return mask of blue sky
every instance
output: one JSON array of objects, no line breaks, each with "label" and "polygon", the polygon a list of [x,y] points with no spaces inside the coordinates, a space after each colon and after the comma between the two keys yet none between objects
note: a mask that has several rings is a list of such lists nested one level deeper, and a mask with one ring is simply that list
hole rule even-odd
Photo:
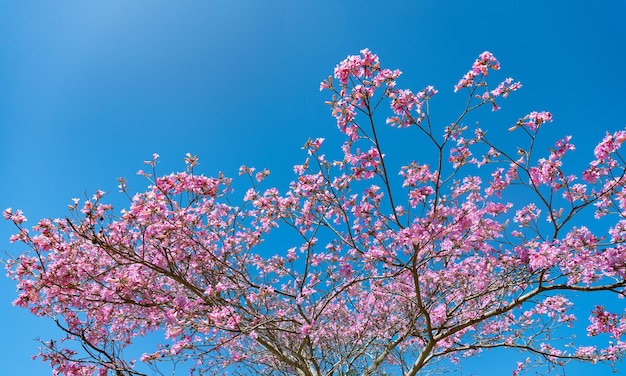
[{"label": "blue sky", "polygon": [[[330,74],[338,61],[367,47],[379,55],[384,66],[404,71],[399,85],[418,90],[431,83],[441,92],[430,108],[442,126],[458,113],[459,94],[454,96],[451,89],[481,51],[490,50],[501,60],[503,77],[512,76],[525,86],[502,104],[503,110],[496,114],[483,113],[490,123],[505,127],[532,110],[549,110],[555,116],[546,137],[571,134],[584,162],[606,130],[614,131],[626,126],[624,111],[626,79],[623,70],[626,65],[626,3],[619,1],[514,1],[492,2],[441,1],[237,1],[52,1],[0,1],[0,172],[0,208],[21,208],[33,224],[41,217],[64,217],[71,198],[90,194],[98,188],[111,192],[111,200],[116,201],[117,176],[130,177],[132,190],[146,187],[134,174],[155,151],[161,155],[161,173],[184,169],[183,158],[187,151],[199,155],[203,174],[213,174],[220,170],[234,177],[240,164],[269,168],[274,173],[271,182],[285,187],[291,177],[291,166],[304,158],[300,148],[308,137],[336,137],[334,121],[323,103],[328,94],[319,92],[319,82]],[[14,286],[8,279],[0,279],[1,342],[0,361],[6,374],[49,375],[48,366],[29,360],[38,345],[33,338],[55,336],[50,322],[31,318],[27,311],[13,308]],[[6,222],[0,223],[0,249],[16,255],[23,249],[7,242],[13,228]],[[462,374],[494,375],[493,364],[476,362]],[[567,375],[584,375],[587,368],[570,368]],[[612,374],[609,368],[599,368],[595,375]]]}]

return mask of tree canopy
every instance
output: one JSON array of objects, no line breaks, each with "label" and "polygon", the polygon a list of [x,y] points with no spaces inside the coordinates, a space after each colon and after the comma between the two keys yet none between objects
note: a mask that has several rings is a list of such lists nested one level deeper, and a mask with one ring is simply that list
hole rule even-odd
[{"label": "tree canopy", "polygon": [[[453,88],[469,98],[456,117],[443,126],[432,121],[428,103],[439,93],[431,85],[417,92],[396,87],[401,71],[382,68],[378,56],[366,49],[343,60],[319,87],[331,94],[328,103],[343,139],[337,159],[327,156],[323,138],[310,139],[305,143],[306,160],[294,166],[295,178],[286,188],[266,187],[269,171],[242,166],[239,173],[251,182],[243,194],[234,189],[233,179],[221,174],[213,178],[196,173],[198,157],[186,155],[186,171],[158,176],[158,154],[146,162],[150,170],[138,172],[151,182],[145,191],[132,194],[122,179],[119,187],[131,200],[128,208],[116,212],[101,190],[83,201],[74,198],[66,218],[41,220],[29,231],[24,225],[26,218],[20,210],[5,209],[4,216],[19,228],[12,241],[25,243],[31,250],[6,262],[20,292],[15,304],[54,321],[67,336],[44,342],[38,355],[61,375],[143,375],[176,365],[191,374],[343,375],[422,374],[438,362],[455,364],[488,348],[512,349],[525,353],[513,373],[538,364],[555,370],[572,361],[613,363],[625,356],[626,316],[598,305],[585,317],[574,316],[575,296],[604,293],[623,298],[626,284],[626,228],[625,161],[619,153],[626,131],[607,133],[587,165],[568,167],[564,160],[575,149],[569,136],[558,139],[548,151],[535,146],[538,134],[552,121],[551,113],[534,111],[506,125],[514,142],[491,142],[488,131],[467,123],[467,115],[484,106],[499,111],[501,101],[522,86],[510,78],[491,86],[486,83],[490,72],[501,69],[498,60],[489,52],[482,53]],[[397,169],[389,165],[379,137],[381,127],[406,128],[420,133],[415,147],[434,150],[428,161],[408,160]],[[160,344],[137,359],[129,359],[124,352],[137,338],[153,332],[165,334]],[[284,247],[269,252],[261,245],[269,233],[289,230]],[[582,323],[591,339],[573,338],[574,328]]]}]

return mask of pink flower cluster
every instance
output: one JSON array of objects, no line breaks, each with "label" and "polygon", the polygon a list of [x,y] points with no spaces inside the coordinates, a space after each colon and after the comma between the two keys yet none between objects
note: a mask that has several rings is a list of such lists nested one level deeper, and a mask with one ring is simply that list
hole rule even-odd
[{"label": "pink flower cluster", "polygon": [[493,54],[486,50],[485,52],[481,53],[478,59],[476,59],[472,66],[472,69],[467,72],[454,88],[455,92],[463,88],[471,87],[480,82],[478,79],[488,75],[489,69],[496,70],[500,70],[500,64]]},{"label": "pink flower cluster", "polygon": [[22,211],[17,209],[14,213],[12,209],[13,208],[8,208],[3,211],[3,217],[7,220],[9,220],[17,224],[21,224],[27,220]]},{"label": "pink flower cluster", "polygon": [[606,135],[600,143],[595,147],[594,154],[597,159],[603,161],[607,160],[611,154],[616,152],[620,148],[622,143],[626,140],[626,131],[621,130],[610,135],[607,131]]},{"label": "pink flower cluster", "polygon": [[[342,85],[347,85],[349,79],[353,76],[357,78],[371,78],[379,66],[379,58],[368,49],[364,49],[360,51],[362,55],[352,55],[347,57],[347,58],[337,65],[334,71],[334,76],[339,80]],[[325,87],[322,85],[321,89]]]},{"label": "pink flower cluster", "polygon": [[385,121],[392,126],[407,127],[413,124],[419,124],[425,116],[422,109],[426,101],[427,101],[438,92],[434,87],[429,86],[416,94],[412,93],[410,90],[391,90],[388,95],[391,100],[391,107],[393,111],[397,116],[390,117]]},{"label": "pink flower cluster", "polygon": [[552,122],[552,113],[544,111],[540,112],[533,111],[522,119],[524,125],[525,125],[532,131],[538,130],[541,125],[546,122]]},{"label": "pink flower cluster", "polygon": [[496,104],[495,99],[499,97],[506,98],[512,92],[518,90],[522,86],[520,82],[513,82],[513,78],[508,78],[503,81],[494,89],[490,91],[486,91],[482,96],[479,96],[483,103],[492,103],[492,111],[496,111],[501,108]]}]

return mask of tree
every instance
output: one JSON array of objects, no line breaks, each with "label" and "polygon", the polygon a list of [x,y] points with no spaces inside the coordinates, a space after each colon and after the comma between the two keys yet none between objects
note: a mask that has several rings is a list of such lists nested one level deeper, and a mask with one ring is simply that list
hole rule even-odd
[{"label": "tree", "polygon": [[[208,177],[194,173],[198,157],[186,155],[187,171],[156,177],[157,154],[150,162],[153,172],[139,172],[152,182],[146,191],[130,197],[130,207],[117,216],[101,190],[82,204],[74,198],[68,218],[42,220],[28,232],[22,211],[5,210],[3,215],[20,229],[10,240],[27,244],[29,251],[6,262],[10,277],[18,283],[19,295],[15,303],[36,315],[49,317],[66,333],[66,337],[44,343],[39,356],[62,375],[144,375],[139,363],[149,364],[157,373],[160,364],[185,364],[192,374],[230,373],[280,375],[420,374],[440,360],[445,367],[487,349],[500,348],[525,352],[529,358],[518,363],[515,374],[536,361],[553,370],[571,361],[614,363],[625,355],[626,317],[598,305],[591,311],[587,328],[590,339],[573,339],[575,296],[603,293],[623,298],[626,284],[626,219],[625,162],[619,153],[626,131],[605,135],[588,166],[574,174],[565,169],[563,161],[574,149],[570,136],[559,140],[545,153],[538,151],[537,134],[553,118],[549,112],[532,112],[509,125],[511,134],[520,139],[521,146],[492,144],[485,131],[465,124],[468,114],[486,105],[498,111],[497,102],[522,86],[508,78],[491,90],[487,84],[488,73],[501,67],[490,52],[483,52],[454,89],[468,92],[468,102],[456,120],[443,129],[432,124],[428,104],[437,91],[430,86],[417,93],[395,87],[400,71],[381,68],[378,57],[366,49],[340,63],[320,88],[334,93],[329,104],[344,138],[339,159],[329,159],[322,152],[323,139],[310,139],[305,145],[307,161],[294,167],[296,177],[284,194],[276,188],[261,188],[269,172],[243,166],[239,172],[252,182],[242,199],[236,200],[230,177]],[[392,170],[379,142],[380,129],[375,123],[386,101],[391,101],[387,126],[414,129],[435,153],[428,163],[410,161],[398,170]],[[136,361],[125,358],[124,351],[138,337],[151,332],[164,333],[162,344]],[[275,231],[289,244],[271,253],[260,244]],[[120,180],[120,191],[129,193],[125,182]]]}]

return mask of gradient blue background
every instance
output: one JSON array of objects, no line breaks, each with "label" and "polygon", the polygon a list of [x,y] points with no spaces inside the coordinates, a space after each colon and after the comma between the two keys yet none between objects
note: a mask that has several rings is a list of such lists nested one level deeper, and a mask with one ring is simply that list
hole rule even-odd
[{"label": "gradient blue background", "polygon": [[[98,188],[111,192],[110,201],[124,203],[116,193],[117,176],[129,177],[132,191],[146,187],[134,174],[155,151],[161,154],[161,173],[184,169],[183,158],[188,151],[200,156],[202,173],[213,174],[220,170],[234,177],[240,164],[271,168],[273,182],[284,187],[292,176],[290,167],[304,159],[300,148],[308,137],[337,137],[334,121],[323,103],[328,94],[318,92],[319,84],[344,57],[366,47],[380,55],[383,66],[404,71],[399,85],[417,90],[431,83],[441,91],[431,108],[442,126],[454,119],[459,109],[450,107],[466,97],[453,96],[451,89],[481,51],[490,50],[501,60],[503,74],[522,81],[524,88],[501,104],[504,110],[488,119],[504,128],[531,110],[550,110],[556,118],[547,135],[572,134],[583,164],[606,130],[623,129],[625,122],[626,4],[622,1],[309,1],[49,1],[0,1],[0,208],[22,208],[33,225],[41,217],[64,217],[71,198],[93,193]],[[37,347],[34,337],[49,339],[58,335],[51,322],[31,317],[26,310],[12,308],[15,286],[9,279],[0,279],[0,375],[50,375],[47,365],[29,359]],[[517,355],[472,360],[459,375],[509,375]],[[0,249],[16,255],[24,248],[7,243],[13,228],[7,221],[0,223]],[[567,375],[612,375],[609,367],[570,366]]]}]

